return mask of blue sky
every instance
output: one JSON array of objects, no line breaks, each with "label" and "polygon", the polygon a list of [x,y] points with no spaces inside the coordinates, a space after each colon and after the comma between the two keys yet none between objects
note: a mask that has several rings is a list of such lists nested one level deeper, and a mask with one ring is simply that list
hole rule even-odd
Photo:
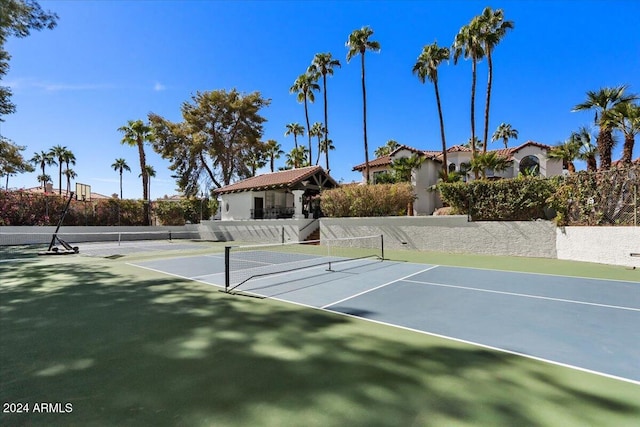
[{"label": "blue sky", "polygon": [[[441,146],[433,85],[420,83],[411,71],[423,46],[437,40],[440,45],[450,46],[458,30],[486,7],[502,8],[515,27],[495,50],[490,134],[502,122],[510,123],[520,134],[514,146],[530,140],[553,145],[567,138],[576,128],[593,123],[593,113],[571,113],[572,107],[585,99],[585,91],[627,83],[632,93],[640,93],[640,39],[637,26],[640,4],[638,0],[580,1],[322,1],[139,1],[39,1],[43,8],[59,14],[58,27],[51,31],[36,32],[24,39],[10,39],[6,46],[12,56],[9,74],[1,81],[12,88],[18,111],[0,124],[3,135],[26,147],[25,157],[59,144],[69,147],[77,157],[77,181],[91,185],[93,191],[108,195],[119,192],[118,175],[110,166],[116,158],[125,157],[133,171],[124,175],[124,197],[140,198],[142,193],[137,150],[120,144],[121,136],[117,129],[131,119],[145,119],[150,111],[174,121],[181,121],[180,106],[198,91],[236,88],[245,93],[257,91],[273,102],[261,112],[267,120],[263,140],[276,139],[287,152],[293,147],[293,138],[283,136],[287,122],[305,123],[304,108],[288,90],[293,82],[307,68],[316,52],[330,52],[343,64],[328,81],[329,125],[336,150],[331,153],[332,176],[346,182],[361,179],[351,168],[364,161],[362,129],[362,101],[359,57],[347,64],[345,42],[352,31],[368,24],[374,31],[372,39],[381,43],[381,53],[367,53],[368,140],[372,159],[374,149],[390,139],[418,148],[436,150]],[[470,137],[469,113],[471,74],[470,61],[440,67],[440,87],[448,146],[463,143]],[[151,184],[151,198],[177,193],[168,164],[148,147],[148,161],[158,174]],[[486,85],[486,60],[478,68],[476,132],[481,135]],[[10,177],[9,187],[37,187],[37,172]],[[310,122],[323,120],[321,93],[310,107]],[[57,187],[57,169],[49,169],[49,173]],[[620,158],[622,138],[612,158]]]}]

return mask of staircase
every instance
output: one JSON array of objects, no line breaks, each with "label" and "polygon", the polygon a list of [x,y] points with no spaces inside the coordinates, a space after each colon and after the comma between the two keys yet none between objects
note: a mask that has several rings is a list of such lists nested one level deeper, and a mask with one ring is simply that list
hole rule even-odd
[{"label": "staircase", "polygon": [[311,244],[318,245],[319,245],[320,235],[320,228],[318,227],[303,241],[315,241],[315,242]]}]

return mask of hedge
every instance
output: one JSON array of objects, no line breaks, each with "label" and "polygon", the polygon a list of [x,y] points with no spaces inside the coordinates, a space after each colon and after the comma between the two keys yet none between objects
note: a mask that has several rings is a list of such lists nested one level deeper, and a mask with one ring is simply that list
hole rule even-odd
[{"label": "hedge", "polygon": [[412,186],[406,182],[396,184],[352,185],[345,186],[323,191],[320,197],[320,204],[323,215],[331,217],[360,217],[383,216],[393,216],[406,215],[408,207],[416,198]]}]

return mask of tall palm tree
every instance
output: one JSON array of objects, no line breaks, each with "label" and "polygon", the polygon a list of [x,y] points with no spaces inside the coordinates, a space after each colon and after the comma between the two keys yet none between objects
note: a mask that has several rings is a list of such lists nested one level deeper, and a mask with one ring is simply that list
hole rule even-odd
[{"label": "tall palm tree", "polygon": [[[124,134],[121,143],[138,148],[142,181],[143,189],[143,201],[149,201],[148,188],[148,178],[145,167],[146,165],[146,158],[144,150],[144,146],[145,142],[151,142],[153,138],[152,132],[150,127],[144,124],[143,120],[129,120],[125,126],[118,128],[118,130]],[[150,212],[148,203],[144,203],[144,217],[148,224],[150,224]]]},{"label": "tall palm tree", "polygon": [[326,130],[322,123],[318,122],[314,122],[309,131],[309,136],[313,136],[318,138],[318,152],[317,159],[315,163],[316,165],[319,163],[319,159],[322,151],[321,148],[322,142],[321,142],[323,138],[326,134]]},{"label": "tall palm tree", "polygon": [[[37,167],[41,167],[42,173],[38,178],[38,181],[42,183],[42,187],[44,190],[46,182],[50,182],[50,176],[46,174],[45,169],[46,166],[57,165],[51,153],[46,151],[42,151],[39,153],[34,153],[34,155],[30,161],[32,163]],[[44,177],[48,178],[45,181]]]},{"label": "tall palm tree", "polygon": [[266,142],[266,154],[270,161],[270,168],[271,172],[274,172],[274,163],[275,159],[279,159],[284,153],[281,148],[280,144],[276,140],[271,139]]},{"label": "tall palm tree", "polygon": [[130,172],[131,170],[127,163],[125,159],[121,158],[117,158],[113,164],[111,166],[114,170],[115,171],[119,172],[120,188],[120,199],[124,198],[123,197],[123,190],[122,181],[123,171],[126,171],[125,170]]},{"label": "tall palm tree", "polygon": [[424,84],[427,79],[434,84],[436,100],[438,109],[440,128],[442,146],[443,166],[443,171],[448,172],[447,150],[441,104],[438,85],[438,68],[443,61],[448,61],[451,55],[449,48],[445,47],[439,47],[435,41],[433,44],[424,46],[422,51],[418,58],[416,63],[413,68],[413,73],[417,75],[420,81]]},{"label": "tall palm tree", "polygon": [[[327,84],[326,75],[334,75],[334,67],[341,67],[340,63],[337,59],[333,59],[331,53],[319,53],[314,56],[312,63],[308,68],[307,72],[313,75],[321,75],[323,79],[323,90],[324,112],[324,131],[325,129],[324,140],[328,139],[329,130],[327,108]],[[325,151],[326,157],[326,164],[329,165],[328,151]]]},{"label": "tall palm tree", "polygon": [[62,173],[63,165],[65,154],[69,151],[66,146],[56,145],[50,149],[50,154],[53,158],[57,159],[57,163],[59,167],[59,195],[63,194],[62,193]]},{"label": "tall palm tree", "polygon": [[597,91],[588,91],[586,101],[575,106],[572,111],[578,111],[595,110],[595,116],[594,122],[598,125],[599,131],[596,142],[600,159],[600,169],[609,169],[611,166],[611,157],[614,141],[612,133],[613,127],[612,123],[608,119],[608,112],[619,104],[634,101],[638,97],[634,95],[628,95],[624,93],[627,88],[626,84],[614,87],[606,87],[602,88]]},{"label": "tall palm tree", "polygon": [[329,159],[328,152],[331,150],[335,150],[335,146],[333,145],[333,141],[330,139],[325,139],[321,142],[320,151],[325,153],[327,155],[325,156],[326,162],[326,170],[329,175],[330,172]]},{"label": "tall palm tree", "polygon": [[[498,140],[502,139],[505,148],[508,148],[508,139],[518,139],[518,131],[512,128],[511,124],[501,123],[493,134],[491,141],[494,142]],[[485,145],[486,148],[486,142]]]},{"label": "tall palm tree", "polygon": [[348,48],[347,63],[355,56],[360,54],[361,58],[361,76],[363,100],[363,123],[364,143],[365,165],[366,183],[370,184],[369,157],[368,152],[367,129],[366,91],[365,78],[365,51],[380,52],[380,43],[369,39],[373,34],[373,30],[367,26],[358,30],[354,30],[349,36],[346,46]]},{"label": "tall palm tree", "polygon": [[379,147],[374,151],[374,155],[377,157],[382,157],[390,154],[398,148],[400,147],[400,144],[396,141],[392,139],[389,139],[386,143],[385,145]]},{"label": "tall palm tree", "polygon": [[298,77],[290,88],[290,93],[296,93],[298,102],[303,102],[304,104],[306,121],[308,134],[309,162],[311,165],[312,159],[312,148],[310,130],[310,125],[308,111],[308,102],[314,102],[315,100],[314,91],[320,90],[320,86],[316,82],[314,76],[306,73]]},{"label": "tall palm tree", "polygon": [[67,167],[63,172],[67,180],[67,186],[66,188],[67,194],[70,194],[70,189],[71,179],[73,179],[77,177],[77,173],[73,170]]},{"label": "tall palm tree", "polygon": [[471,145],[472,157],[476,156],[476,148],[475,143],[476,139],[475,128],[475,94],[477,70],[477,62],[484,57],[484,51],[480,35],[479,26],[476,21],[472,21],[470,24],[463,26],[456,35],[452,49],[453,51],[454,64],[456,64],[461,56],[472,61],[472,75],[471,98],[470,116],[471,126]]},{"label": "tall palm tree", "polygon": [[294,142],[296,150],[298,148],[297,137],[298,136],[304,136],[305,132],[305,128],[300,125],[301,124],[295,123],[290,123],[286,125],[286,129],[287,129],[284,135],[285,136],[293,135],[294,137]]},{"label": "tall palm tree", "polygon": [[504,21],[504,12],[500,9],[492,10],[489,6],[483,10],[482,14],[475,18],[478,26],[479,26],[480,40],[488,62],[488,78],[485,107],[484,128],[483,144],[484,142],[483,152],[486,152],[488,139],[488,130],[491,92],[492,88],[493,72],[492,52],[495,48],[505,36],[508,30],[513,29],[514,25],[513,21]]},{"label": "tall palm tree", "polygon": [[633,151],[635,143],[635,135],[640,133],[640,105],[629,102],[625,102],[617,105],[611,110],[608,118],[613,127],[621,131],[624,136],[624,141],[623,152],[621,162],[627,164],[631,164],[633,156]]}]

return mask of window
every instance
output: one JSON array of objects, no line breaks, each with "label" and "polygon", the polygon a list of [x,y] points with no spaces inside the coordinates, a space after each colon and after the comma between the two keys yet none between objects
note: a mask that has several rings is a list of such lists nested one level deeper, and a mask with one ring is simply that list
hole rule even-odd
[{"label": "window", "polygon": [[536,156],[530,155],[523,158],[520,162],[519,167],[519,171],[522,175],[531,176],[535,176],[539,175],[540,168],[540,164],[539,160]]},{"label": "window", "polygon": [[448,167],[449,174],[450,173],[455,172],[456,170],[456,164],[454,163],[450,163]]}]

